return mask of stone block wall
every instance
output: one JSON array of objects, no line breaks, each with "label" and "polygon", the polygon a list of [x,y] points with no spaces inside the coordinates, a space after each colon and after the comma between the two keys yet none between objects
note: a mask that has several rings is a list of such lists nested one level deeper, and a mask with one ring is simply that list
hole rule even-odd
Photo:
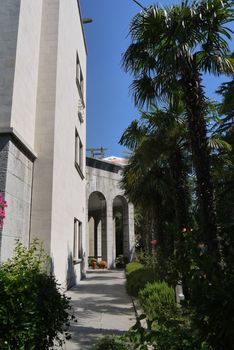
[{"label": "stone block wall", "polygon": [[2,262],[11,256],[15,246],[16,240],[19,239],[27,246],[29,242],[30,223],[31,201],[32,180],[33,164],[33,158],[23,150],[20,144],[10,135],[0,135],[0,192],[2,193],[8,204],[8,208],[6,208],[6,218],[2,229],[0,233],[0,261]]}]

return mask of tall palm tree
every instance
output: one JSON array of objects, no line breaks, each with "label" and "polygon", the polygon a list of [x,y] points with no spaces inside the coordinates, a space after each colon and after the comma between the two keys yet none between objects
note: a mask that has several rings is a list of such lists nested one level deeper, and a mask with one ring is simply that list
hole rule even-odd
[{"label": "tall palm tree", "polygon": [[228,58],[229,48],[226,40],[231,38],[230,31],[225,25],[233,19],[233,1],[224,0],[194,1],[191,4],[185,0],[179,5],[161,9],[158,5],[153,5],[136,15],[133,19],[130,26],[130,32],[132,43],[123,56],[123,65],[126,71],[130,71],[136,77],[131,86],[136,105],[140,107],[154,103],[159,99],[170,97],[170,93],[178,87],[182,89],[187,115],[193,159],[197,180],[197,192],[199,201],[200,215],[201,238],[207,245],[211,251],[216,251],[217,245],[217,234],[216,215],[214,206],[213,189],[210,173],[210,157],[208,145],[205,118],[206,113],[205,102],[201,73],[208,72],[217,75],[221,73],[233,73],[233,66]]}]

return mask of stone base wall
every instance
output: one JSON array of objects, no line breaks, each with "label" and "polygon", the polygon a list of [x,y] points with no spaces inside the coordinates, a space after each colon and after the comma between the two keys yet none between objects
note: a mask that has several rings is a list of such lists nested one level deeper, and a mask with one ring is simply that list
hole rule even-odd
[{"label": "stone base wall", "polygon": [[0,135],[0,191],[7,202],[8,206],[6,209],[6,218],[2,229],[0,232],[0,261],[2,262],[11,256],[15,246],[16,240],[20,240],[25,245],[29,245],[30,227],[31,199],[32,183],[33,162],[32,158],[11,135]]}]

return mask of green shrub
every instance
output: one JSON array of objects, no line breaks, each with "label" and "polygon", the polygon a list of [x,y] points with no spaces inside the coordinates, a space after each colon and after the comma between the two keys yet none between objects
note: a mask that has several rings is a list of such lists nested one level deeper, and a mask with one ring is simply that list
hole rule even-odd
[{"label": "green shrub", "polygon": [[94,347],[94,350],[129,350],[129,345],[122,339],[124,338],[117,336],[114,335],[110,336],[104,336],[98,339]]},{"label": "green shrub", "polygon": [[168,318],[170,318],[174,316],[178,308],[176,304],[175,297],[175,293],[174,289],[170,287],[164,282],[155,282],[151,283],[147,283],[144,289],[139,290],[138,298],[143,309],[146,314],[148,319],[153,320],[158,319],[162,316]]},{"label": "green shrub", "polygon": [[129,295],[135,297],[137,297],[140,289],[143,289],[148,282],[152,282],[157,280],[158,279],[156,275],[154,270],[151,268],[146,268],[142,267],[132,271],[126,275],[126,289]]},{"label": "green shrub", "polygon": [[130,262],[132,263],[128,263],[125,268],[125,271],[126,275],[127,275],[133,271],[137,270],[144,267],[141,263],[137,262]]},{"label": "green shrub", "polygon": [[70,307],[68,298],[60,292],[54,277],[48,275],[45,269],[45,255],[41,247],[35,240],[30,248],[23,247],[21,243],[17,244],[14,257],[0,266],[0,272],[0,350],[45,350],[52,346],[55,339],[61,344],[62,342],[59,336],[63,331],[64,323],[69,320],[69,311]]},{"label": "green shrub", "polygon": [[182,314],[181,310],[179,308],[173,317],[168,318],[167,312],[163,317],[163,310],[162,310],[160,322],[158,320],[155,322],[145,322],[145,315],[139,316],[135,325],[128,330],[127,336],[132,345],[135,350],[146,350],[150,349],[159,350],[213,350],[206,342],[201,340],[197,331],[193,327],[188,316]]}]

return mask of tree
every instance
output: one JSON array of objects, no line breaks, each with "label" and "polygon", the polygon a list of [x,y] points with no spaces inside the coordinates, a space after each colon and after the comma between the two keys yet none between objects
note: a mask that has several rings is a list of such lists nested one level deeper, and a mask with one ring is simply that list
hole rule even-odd
[{"label": "tree", "polygon": [[229,49],[226,39],[231,39],[230,31],[225,25],[233,19],[233,1],[210,0],[212,1],[193,1],[190,6],[189,1],[183,1],[180,5],[164,8],[154,5],[136,15],[133,19],[130,26],[130,32],[132,43],[123,56],[123,65],[126,71],[130,71],[135,77],[131,87],[136,105],[141,107],[145,104],[150,105],[156,101],[170,96],[172,91],[179,87],[183,93],[183,98],[187,112],[187,118],[192,152],[197,181],[197,193],[199,202],[200,216],[201,239],[205,242],[211,251],[216,251],[217,245],[217,228],[213,194],[213,186],[210,171],[210,155],[208,145],[205,117],[206,113],[205,100],[202,84],[201,72],[207,72],[215,74],[234,72],[231,62],[227,57]]},{"label": "tree", "polygon": [[[151,112],[141,112],[141,116],[140,120],[134,120],[125,131],[120,141],[121,144],[127,147],[133,152],[128,164],[124,169],[123,174],[122,186],[126,194],[130,200],[144,211],[143,217],[149,222],[144,226],[154,235],[148,234],[147,240],[152,239],[157,239],[161,248],[168,251],[167,243],[172,249],[168,249],[173,253],[173,247],[174,235],[178,236],[178,232],[181,232],[183,227],[187,227],[189,220],[190,195],[188,187],[189,157],[187,150],[188,143],[186,137],[186,129],[183,116],[184,111],[184,107],[182,103],[172,103],[160,109],[154,106],[151,107]],[[173,223],[173,232],[168,226]]]}]

